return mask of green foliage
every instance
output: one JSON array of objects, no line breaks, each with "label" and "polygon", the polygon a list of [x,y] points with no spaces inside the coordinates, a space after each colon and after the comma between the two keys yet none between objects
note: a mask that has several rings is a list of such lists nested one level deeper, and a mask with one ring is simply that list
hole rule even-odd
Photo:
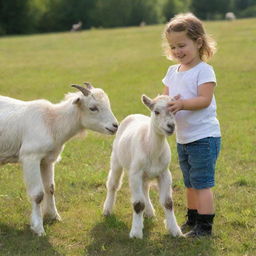
[{"label": "green foliage", "polygon": [[233,1],[231,0],[233,3],[235,9],[238,10],[244,10],[251,6],[256,5],[256,0],[233,0]]},{"label": "green foliage", "polygon": [[163,8],[163,14],[167,22],[168,21],[177,13],[177,0],[167,0],[164,5]]},{"label": "green foliage", "polygon": [[[27,199],[25,187],[23,183],[20,165],[3,165],[0,170],[0,256],[41,256],[55,255],[86,256],[159,256],[228,256],[255,255],[256,214],[255,201],[256,192],[255,171],[255,160],[256,148],[255,127],[256,119],[255,112],[256,100],[255,95],[256,19],[245,19],[231,22],[209,22],[205,24],[207,30],[218,42],[219,50],[210,63],[216,71],[218,85],[215,90],[223,141],[221,154],[217,162],[215,195],[216,213],[213,237],[193,240],[173,238],[168,235],[163,224],[164,215],[158,199],[158,191],[153,188],[151,194],[157,217],[144,222],[144,240],[128,239],[132,216],[128,181],[125,175],[123,186],[118,194],[114,215],[109,218],[102,217],[102,208],[106,193],[105,184],[108,172],[111,147],[114,138],[89,131],[86,137],[75,138],[67,143],[60,163],[56,164],[56,197],[58,209],[63,219],[62,223],[45,223],[46,237],[39,238],[30,232],[29,227],[30,204]],[[109,95],[113,111],[119,120],[132,113],[150,114],[139,99],[143,93],[153,97],[162,91],[161,79],[171,63],[162,56],[161,43],[161,34],[163,29],[163,25],[127,28],[90,30],[79,33],[63,33],[5,37],[0,39],[1,58],[0,67],[1,81],[0,94],[25,100],[44,98],[54,102],[60,102],[68,91],[74,91],[69,84],[89,81],[95,86],[102,87]],[[183,180],[178,162],[174,135],[169,140],[172,151],[172,161],[170,165],[173,177],[173,191],[175,211],[179,225],[184,222],[186,210]]]},{"label": "green foliage", "polygon": [[9,1],[4,0],[0,0],[0,35],[3,34],[21,34],[33,31],[34,25],[34,16],[31,11],[30,6],[30,0],[7,0]]},{"label": "green foliage", "polygon": [[41,32],[52,31],[65,31],[70,30],[73,24],[79,21],[83,22],[83,28],[90,28],[92,25],[92,21],[90,12],[94,8],[95,2],[94,0],[79,0],[73,3],[68,0],[48,0],[46,5],[46,9],[44,13],[40,19],[38,23],[38,28]]},{"label": "green foliage", "polygon": [[148,24],[154,24],[159,22],[160,16],[155,4],[156,4],[155,0],[113,0],[78,0],[72,5],[69,0],[48,0],[46,3],[46,9],[38,22],[38,30],[42,32],[51,31],[65,31],[71,28],[72,24],[82,21],[84,29],[94,27],[106,27],[129,26],[139,25],[142,21]]},{"label": "green foliage", "polygon": [[249,7],[243,10],[239,13],[239,16],[244,18],[245,17],[255,17],[256,15],[256,4],[254,5]]},{"label": "green foliage", "polygon": [[93,12],[92,18],[94,26],[99,27],[97,26],[104,27],[131,26],[138,25],[142,22],[146,22],[148,24],[153,24],[158,23],[159,19],[157,11],[155,4],[155,0],[132,0],[134,1],[126,0],[96,0],[96,6]]},{"label": "green foliage", "polygon": [[231,11],[235,13],[237,17],[255,17],[256,15],[256,0],[229,0],[229,11]]},{"label": "green foliage", "polygon": [[143,23],[150,24],[159,24],[167,21],[176,14],[182,12],[193,11],[200,19],[209,19],[214,20],[223,19],[226,12],[231,11],[235,13],[237,17],[251,17],[256,16],[256,0],[210,0],[212,1],[204,0],[77,0],[73,1],[67,0],[0,0],[0,35],[11,34],[20,34],[40,32],[67,31],[71,29],[72,25],[81,21],[83,29],[98,27],[106,27],[104,28],[116,27],[137,26]]},{"label": "green foliage", "polygon": [[163,6],[163,7],[162,11],[164,16],[166,20],[167,21],[171,19],[174,15],[181,12],[185,12],[189,11],[190,1],[191,0],[166,0]]},{"label": "green foliage", "polygon": [[191,9],[194,13],[197,16],[202,19],[214,19],[216,16],[219,17],[217,14],[222,14],[222,18],[223,18],[225,13],[228,11],[229,1],[217,0],[210,0],[212,1],[204,0],[191,0]]}]

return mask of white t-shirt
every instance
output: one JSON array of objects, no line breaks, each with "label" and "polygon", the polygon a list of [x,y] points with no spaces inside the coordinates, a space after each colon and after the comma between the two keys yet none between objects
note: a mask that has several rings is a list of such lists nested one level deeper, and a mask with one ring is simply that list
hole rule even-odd
[{"label": "white t-shirt", "polygon": [[[216,103],[214,95],[211,102],[211,104],[206,108],[192,111],[188,110],[181,110],[176,113],[175,116],[177,128],[176,129],[176,141],[181,144],[185,144],[207,137],[220,137],[221,135],[219,122],[216,116]],[[186,99],[193,98],[198,96],[198,86],[202,85],[203,83],[212,82],[216,83],[216,79],[214,71],[211,66],[204,62],[200,62],[199,64],[190,69],[186,71],[180,72],[178,71],[180,64],[174,65],[169,67],[167,72],[165,76],[162,81],[164,85],[168,87],[169,91],[169,96],[173,97],[180,94],[182,99]]]}]

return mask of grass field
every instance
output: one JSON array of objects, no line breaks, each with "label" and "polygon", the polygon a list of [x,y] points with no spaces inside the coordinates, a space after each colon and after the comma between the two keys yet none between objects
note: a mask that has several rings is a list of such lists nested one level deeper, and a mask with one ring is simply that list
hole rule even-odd
[{"label": "grass field", "polygon": [[[105,186],[113,137],[90,132],[84,138],[76,138],[68,142],[62,156],[62,161],[56,165],[56,194],[57,206],[64,222],[45,224],[47,236],[39,238],[30,232],[29,226],[30,204],[27,199],[20,165],[6,165],[1,167],[0,176],[0,255],[37,255],[41,255],[140,256],[194,256],[231,255],[256,256],[256,250],[256,160],[256,46],[256,18],[230,22],[206,22],[206,28],[218,42],[218,52],[210,63],[215,69],[217,75],[218,83],[215,93],[218,106],[218,117],[221,124],[223,140],[222,150],[216,170],[216,186],[214,190],[216,201],[216,214],[213,239],[189,240],[173,238],[168,235],[163,224],[164,214],[158,202],[158,193],[154,188],[150,194],[156,210],[157,218],[153,220],[145,220],[144,240],[130,240],[128,236],[132,217],[127,178],[119,192],[114,216],[105,219],[101,214],[106,192]],[[0,94],[25,100],[45,98],[53,102],[61,101],[65,93],[73,90],[69,84],[89,81],[96,87],[102,87],[109,95],[114,113],[119,120],[132,113],[149,113],[140,101],[141,93],[153,97],[162,91],[161,81],[168,67],[171,63],[162,56],[161,43],[162,26],[148,26],[141,28],[129,28],[106,30],[94,30],[77,33],[63,33],[0,38]],[[170,166],[173,175],[175,212],[180,225],[183,221],[186,209],[183,183],[177,159],[174,135],[169,140],[172,151],[172,162]]]}]

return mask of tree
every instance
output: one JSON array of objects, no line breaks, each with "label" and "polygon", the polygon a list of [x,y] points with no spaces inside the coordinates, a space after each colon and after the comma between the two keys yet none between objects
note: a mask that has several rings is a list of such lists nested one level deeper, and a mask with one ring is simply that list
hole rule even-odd
[{"label": "tree", "polygon": [[93,13],[94,20],[94,24],[97,26],[109,27],[124,26],[128,26],[139,25],[143,21],[149,24],[157,23],[159,19],[156,6],[155,4],[155,0],[97,0],[96,6]]},{"label": "tree", "polygon": [[31,12],[30,5],[30,1],[28,0],[0,0],[0,34],[20,34],[25,33],[32,32],[34,27],[34,18]]},{"label": "tree", "polygon": [[202,19],[214,19],[217,15],[219,18],[219,14],[222,14],[222,17],[228,11],[229,3],[230,5],[230,0],[224,0],[226,1],[220,0],[210,0],[212,1],[206,0],[192,0],[191,3],[191,9],[193,13],[197,16]]},{"label": "tree", "polygon": [[230,0],[230,10],[234,12],[238,17],[251,17],[256,16],[256,0]]},{"label": "tree", "polygon": [[178,13],[182,12],[186,12],[189,10],[190,0],[166,0],[164,4],[163,5],[163,15],[168,22],[172,17]]},{"label": "tree", "polygon": [[90,12],[94,8],[95,2],[94,0],[77,0],[73,3],[69,0],[48,0],[46,4],[46,9],[40,20],[38,25],[38,29],[43,32],[50,31],[64,31],[68,30],[73,26],[71,25],[80,21],[83,23],[83,28],[90,28],[93,24]]},{"label": "tree", "polygon": [[167,21],[169,21],[177,12],[177,1],[175,0],[167,0],[163,6],[163,14]]}]

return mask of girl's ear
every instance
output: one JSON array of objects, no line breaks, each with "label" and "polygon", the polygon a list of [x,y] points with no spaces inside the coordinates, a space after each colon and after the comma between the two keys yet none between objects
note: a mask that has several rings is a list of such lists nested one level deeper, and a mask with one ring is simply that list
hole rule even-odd
[{"label": "girl's ear", "polygon": [[203,43],[203,41],[201,37],[197,39],[197,44],[199,49],[202,47]]}]

